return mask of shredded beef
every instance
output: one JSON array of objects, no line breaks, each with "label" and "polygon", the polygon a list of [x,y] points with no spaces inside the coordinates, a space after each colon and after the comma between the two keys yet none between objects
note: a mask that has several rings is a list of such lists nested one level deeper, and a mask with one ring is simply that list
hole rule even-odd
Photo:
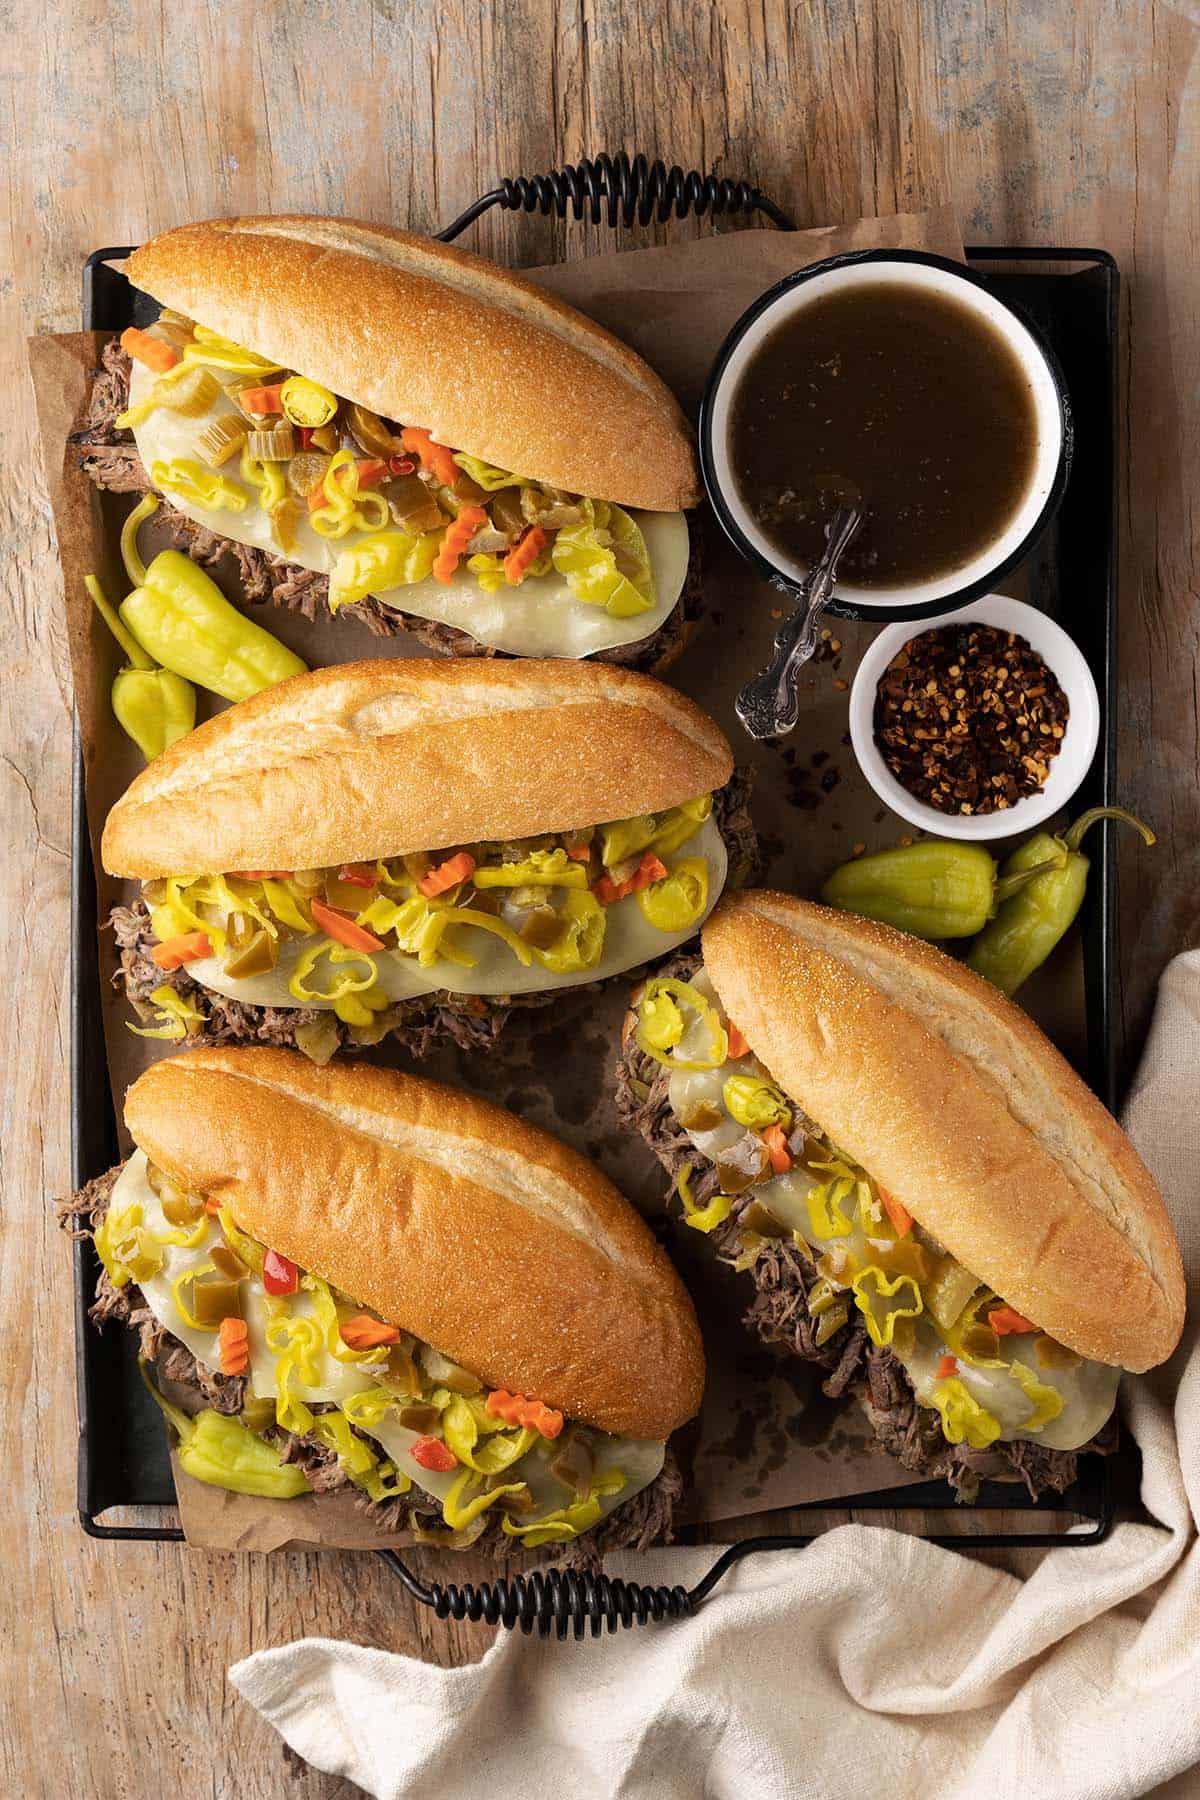
[{"label": "shredded beef", "polygon": [[937,1413],[919,1405],[905,1369],[889,1349],[871,1346],[867,1348],[866,1387],[861,1399],[881,1445],[910,1470],[925,1479],[945,1479],[961,1501],[975,1500],[982,1479],[1021,1479],[1033,1499],[1046,1490],[1061,1493],[1075,1481],[1078,1457],[1086,1452],[1108,1454],[1116,1443],[1116,1421],[1112,1418],[1090,1442],[1076,1451],[1062,1451],[1024,1440],[999,1441],[985,1450],[973,1450],[965,1444],[951,1446],[943,1435]]},{"label": "shredded beef", "polygon": [[[285,607],[311,619],[329,608],[328,577],[268,552],[220,536],[186,518],[164,496],[160,513],[169,528],[173,545],[209,567],[228,555],[236,566],[245,601]],[[70,439],[80,450],[80,467],[99,488],[120,494],[152,491],[131,431],[117,427],[116,418],[128,407],[131,362],[116,339],[102,349],[100,366],[94,373],[86,425]],[[703,610],[699,515],[690,519],[691,555],[680,601],[660,627],[646,638],[597,653],[595,659],[661,674],[677,660],[693,634]],[[410,635],[437,653],[486,658],[506,655],[448,624],[416,617],[369,595],[365,600],[338,608],[338,616],[356,618],[377,636]]]},{"label": "shredded beef", "polygon": [[[889,1349],[872,1346],[861,1323],[843,1325],[822,1347],[815,1343],[816,1322],[808,1312],[807,1295],[818,1277],[813,1264],[797,1246],[783,1239],[767,1240],[750,1271],[755,1291],[743,1321],[763,1342],[780,1346],[827,1371],[822,1390],[836,1400],[851,1390],[861,1402],[881,1446],[922,1479],[945,1479],[962,1502],[976,1499],[981,1479],[1020,1479],[1034,1499],[1043,1491],[1063,1492],[1075,1479],[1078,1457],[1086,1452],[1108,1453],[1117,1441],[1115,1419],[1078,1451],[1064,1452],[1023,1440],[1000,1441],[984,1451],[947,1443],[937,1412],[919,1404],[904,1367]],[[616,1070],[616,1108],[621,1122],[639,1132],[673,1180],[684,1166],[692,1171],[692,1194],[701,1206],[718,1190],[716,1167],[695,1148],[669,1105],[667,1070],[637,1047],[628,1018],[624,1046]],[[733,1262],[743,1249],[738,1216],[754,1195],[751,1189],[712,1236],[716,1255]],[[679,954],[663,971],[687,981],[700,965],[698,954]]]},{"label": "shredded beef", "polygon": [[75,1240],[89,1239],[107,1210],[113,1189],[125,1165],[119,1164],[95,1178],[77,1192],[53,1203],[58,1224]]}]

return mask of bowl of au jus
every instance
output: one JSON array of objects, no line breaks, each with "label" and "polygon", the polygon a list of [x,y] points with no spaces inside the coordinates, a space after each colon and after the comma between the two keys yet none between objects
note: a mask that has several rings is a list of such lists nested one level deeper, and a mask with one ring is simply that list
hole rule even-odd
[{"label": "bowl of au jus", "polygon": [[1069,471],[1072,422],[1065,387],[1054,355],[1026,319],[963,266],[929,254],[889,250],[836,257],[800,270],[763,294],[732,328],[710,373],[700,415],[700,457],[709,499],[728,537],[775,587],[794,591],[824,551],[827,525],[839,506],[855,504],[864,517],[841,559],[831,611],[843,617],[869,619],[934,617],[985,593],[1028,552],[1058,507]]}]

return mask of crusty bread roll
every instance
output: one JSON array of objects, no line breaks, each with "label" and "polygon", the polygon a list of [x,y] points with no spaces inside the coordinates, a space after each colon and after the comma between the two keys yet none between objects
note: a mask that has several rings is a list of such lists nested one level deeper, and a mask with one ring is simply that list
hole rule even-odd
[{"label": "crusty bread roll", "polygon": [[1043,1330],[1086,1357],[1141,1372],[1168,1357],[1181,1334],[1185,1297],[1180,1250],[1155,1183],[1120,1127],[1028,1017],[979,976],[934,948],[895,930],[780,894],[761,890],[724,898],[702,931],[704,963],[723,1004],[773,1077],[826,1133],[901,1202],[965,1266]]},{"label": "crusty bread roll", "polygon": [[547,1134],[489,1103],[431,1081],[355,1062],[317,1067],[299,1054],[272,1048],[193,1050],[154,1064],[126,1094],[125,1120],[138,1146],[178,1183],[228,1204],[236,1222],[248,1233],[478,1374],[487,1385],[527,1394],[603,1431],[661,1440],[697,1412],[705,1380],[702,1345],[692,1304],[670,1262],[632,1206],[594,1166]]},{"label": "crusty bread roll", "polygon": [[169,307],[391,419],[429,430],[436,440],[528,477],[585,495],[648,510],[677,511],[698,503],[700,491],[691,430],[670,390],[635,353],[591,320],[509,271],[466,252],[414,234],[351,220],[292,216],[224,219],[184,226],[159,235],[133,253],[125,266],[131,282]]},{"label": "crusty bread roll", "polygon": [[105,826],[101,856],[109,873],[135,878],[265,868],[318,868],[420,850],[563,830],[664,809],[724,785],[733,770],[731,749],[719,728],[692,701],[650,677],[606,664],[559,660],[459,662],[401,659],[336,665],[292,678],[221,713],[156,757],[116,803]]}]

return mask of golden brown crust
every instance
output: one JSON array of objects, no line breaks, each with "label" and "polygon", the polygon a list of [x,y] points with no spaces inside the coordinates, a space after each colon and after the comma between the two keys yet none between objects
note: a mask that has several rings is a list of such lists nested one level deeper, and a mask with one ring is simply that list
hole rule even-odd
[{"label": "golden brown crust", "polygon": [[355,1062],[317,1067],[296,1053],[270,1048],[195,1050],[154,1064],[126,1094],[125,1120],[137,1144],[175,1180],[227,1204],[240,1227],[477,1373],[489,1385],[531,1395],[600,1430],[662,1440],[697,1411],[703,1388],[703,1350],[692,1304],[671,1264],[633,1208],[592,1164],[540,1130],[489,1103],[431,1081]]},{"label": "golden brown crust", "polygon": [[1026,1015],[973,972],[932,947],[889,928],[770,891],[731,895],[720,904],[702,931],[704,963],[723,1003],[773,1077],[829,1136],[883,1184],[960,1262],[1051,1335],[1087,1357],[1141,1371],[1166,1359],[1180,1338],[1185,1301],[1181,1256],[1165,1207],[1152,1178],[1117,1123]]},{"label": "golden brown crust", "polygon": [[698,503],[700,488],[690,427],[670,390],[633,351],[583,315],[506,269],[419,235],[356,221],[287,215],[210,221],[169,230],[135,251],[126,264],[130,280],[166,305],[390,418],[430,430],[438,441],[557,487],[647,510],[676,511]]},{"label": "golden brown crust", "polygon": [[462,662],[412,658],[334,665],[293,678],[217,715],[158,756],[136,779],[108,816],[101,847],[104,866],[112,874],[143,879],[161,875],[267,868],[313,868],[421,850],[569,829],[665,808],[723,785],[732,772],[732,753],[720,729],[691,700],[643,674],[597,663],[524,659]]}]

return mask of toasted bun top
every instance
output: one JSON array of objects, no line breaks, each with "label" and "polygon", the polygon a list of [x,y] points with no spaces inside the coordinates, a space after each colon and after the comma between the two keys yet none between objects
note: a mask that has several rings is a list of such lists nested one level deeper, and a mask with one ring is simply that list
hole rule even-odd
[{"label": "toasted bun top", "polygon": [[723,785],[732,772],[732,753],[720,729],[692,701],[648,676],[604,664],[564,660],[456,661],[422,658],[335,665],[292,678],[222,712],[160,754],[135,780],[108,816],[102,843],[103,866],[112,874],[139,878],[262,868],[315,868],[454,845],[559,831],[666,808]]},{"label": "toasted bun top", "polygon": [[288,215],[220,220],[183,226],[155,237],[128,258],[128,278],[165,305],[399,423],[427,428],[437,441],[531,478],[586,495],[648,510],[676,511],[698,503],[700,489],[690,428],[670,390],[632,350],[577,311],[509,271],[457,248],[407,232],[350,220]]},{"label": "toasted bun top", "polygon": [[492,1104],[434,1082],[357,1062],[317,1067],[297,1053],[271,1048],[193,1050],[154,1064],[126,1094],[125,1120],[138,1146],[176,1181],[225,1203],[245,1231],[478,1374],[488,1385],[527,1394],[605,1432],[662,1440],[697,1411],[704,1386],[703,1350],[694,1311],[674,1268],[634,1209],[592,1164],[545,1133]]},{"label": "toasted bun top", "polygon": [[724,1005],[772,1076],[828,1135],[900,1201],[962,1264],[1047,1333],[1086,1357],[1141,1372],[1167,1358],[1179,1339],[1185,1303],[1181,1256],[1164,1204],[1152,1178],[1116,1122],[1027,1016],[983,979],[932,947],[901,932],[765,890],[726,897],[702,930],[704,964]]}]

